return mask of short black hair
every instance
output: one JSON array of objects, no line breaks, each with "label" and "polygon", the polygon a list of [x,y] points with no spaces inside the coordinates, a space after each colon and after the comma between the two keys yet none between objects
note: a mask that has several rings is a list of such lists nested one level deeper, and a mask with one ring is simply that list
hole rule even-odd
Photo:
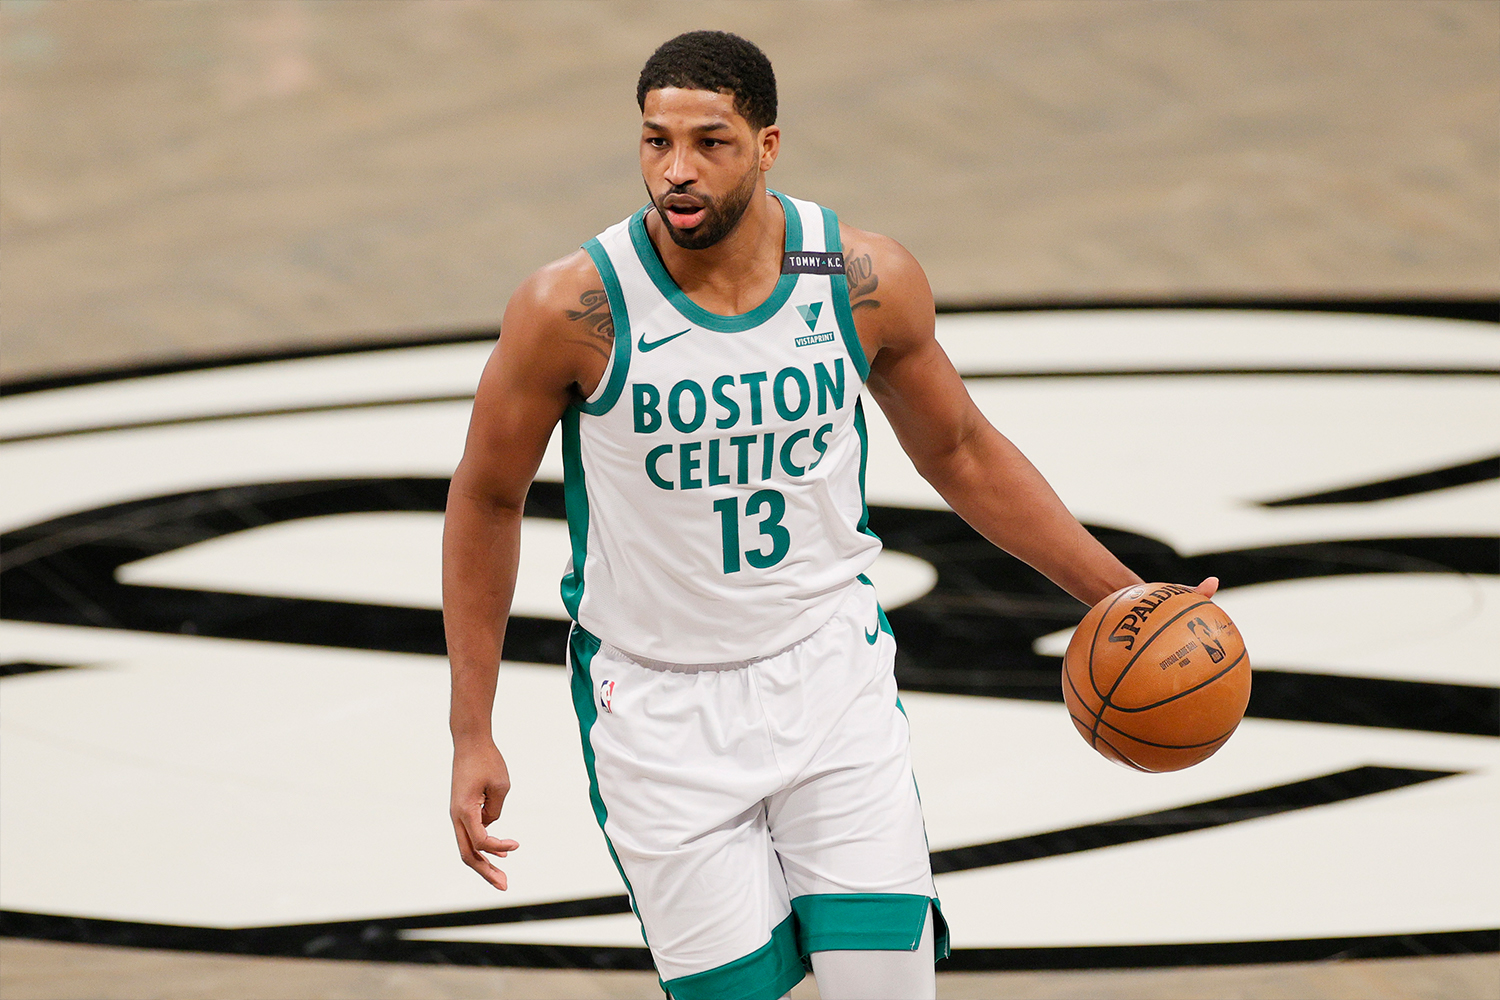
[{"label": "short black hair", "polygon": [[637,86],[638,103],[643,111],[646,94],[652,90],[674,87],[733,93],[735,109],[756,131],[775,123],[777,112],[776,82],[770,61],[756,45],[733,33],[706,30],[683,33],[662,44],[649,58],[642,69]]}]

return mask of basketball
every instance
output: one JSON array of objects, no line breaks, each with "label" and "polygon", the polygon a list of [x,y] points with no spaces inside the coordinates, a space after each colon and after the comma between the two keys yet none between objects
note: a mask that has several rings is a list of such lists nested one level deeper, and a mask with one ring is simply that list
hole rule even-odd
[{"label": "basketball", "polygon": [[1077,627],[1064,656],[1062,684],[1065,701],[1076,729],[1097,752],[1113,762],[1149,773],[1179,770],[1201,762],[1217,751],[1230,738],[1245,713],[1250,693],[1251,667],[1242,638],[1232,620],[1218,607],[1193,589],[1174,584],[1155,583],[1125,587],[1096,604]]}]

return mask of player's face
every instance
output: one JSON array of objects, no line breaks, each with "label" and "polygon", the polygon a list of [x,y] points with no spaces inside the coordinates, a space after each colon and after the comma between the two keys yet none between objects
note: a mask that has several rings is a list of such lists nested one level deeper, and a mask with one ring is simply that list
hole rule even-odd
[{"label": "player's face", "polygon": [[665,88],[648,92],[645,99],[640,153],[643,177],[651,199],[676,245],[697,251],[714,245],[734,230],[756,192],[761,174],[774,162],[780,131],[773,125],[757,132],[734,109],[733,95],[709,91]]}]

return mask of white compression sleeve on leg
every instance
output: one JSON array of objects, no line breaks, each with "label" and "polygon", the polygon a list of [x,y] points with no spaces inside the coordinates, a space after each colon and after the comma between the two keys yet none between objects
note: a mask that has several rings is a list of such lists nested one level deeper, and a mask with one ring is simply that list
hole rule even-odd
[{"label": "white compression sleeve on leg", "polygon": [[918,948],[914,951],[868,950],[845,950],[813,952],[811,962],[821,1000],[934,1000],[936,994],[935,983],[933,920],[929,909]]}]

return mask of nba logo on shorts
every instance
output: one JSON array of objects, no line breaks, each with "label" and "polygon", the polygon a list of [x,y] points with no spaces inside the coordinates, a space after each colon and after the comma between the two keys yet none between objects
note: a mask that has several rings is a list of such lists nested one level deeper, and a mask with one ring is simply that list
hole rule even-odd
[{"label": "nba logo on shorts", "polygon": [[598,686],[598,694],[600,706],[604,711],[612,714],[611,702],[615,684],[614,680],[601,680]]}]

